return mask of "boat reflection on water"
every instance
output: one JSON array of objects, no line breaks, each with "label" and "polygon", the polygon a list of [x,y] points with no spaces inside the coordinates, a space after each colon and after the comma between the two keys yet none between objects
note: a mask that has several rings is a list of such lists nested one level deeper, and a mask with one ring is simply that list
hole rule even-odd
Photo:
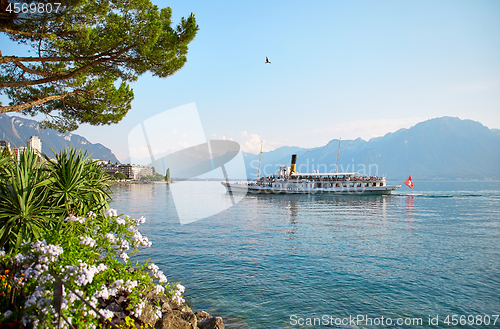
[{"label": "boat reflection on water", "polygon": [[329,227],[333,230],[337,230],[339,226],[368,228],[382,225],[388,219],[387,210],[388,206],[398,207],[401,199],[396,196],[382,195],[348,195],[314,194],[256,195],[249,195],[245,198],[254,205],[254,218],[264,223],[268,222],[270,217],[280,218],[281,222],[288,225],[283,231],[287,234],[294,235],[298,233],[298,226],[305,225],[310,225],[320,229]]}]

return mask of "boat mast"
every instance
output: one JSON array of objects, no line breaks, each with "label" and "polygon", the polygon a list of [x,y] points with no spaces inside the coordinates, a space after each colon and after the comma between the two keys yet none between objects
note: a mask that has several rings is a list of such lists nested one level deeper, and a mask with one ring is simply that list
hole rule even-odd
[{"label": "boat mast", "polygon": [[339,140],[339,145],[337,158],[336,167],[336,173],[338,173],[338,165],[339,159],[340,149],[341,137]]},{"label": "boat mast", "polygon": [[262,147],[263,141],[261,141],[261,146],[260,151],[259,162],[258,169],[257,180],[259,179],[260,175],[261,158],[262,154]]}]

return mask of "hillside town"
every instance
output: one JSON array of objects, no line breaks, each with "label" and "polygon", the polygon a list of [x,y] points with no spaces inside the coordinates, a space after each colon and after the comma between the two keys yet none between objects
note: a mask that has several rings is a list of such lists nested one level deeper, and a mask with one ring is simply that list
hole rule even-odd
[{"label": "hillside town", "polygon": [[[124,174],[128,180],[139,180],[144,177],[151,177],[157,175],[153,168],[145,165],[127,164],[121,164],[117,162],[113,163],[111,161],[99,160],[94,160],[101,164],[102,170],[115,177],[119,173]],[[42,152],[42,142],[38,136],[32,136],[26,141],[26,146],[12,147],[8,141],[0,140],[0,153],[7,149],[10,153],[14,155],[18,162],[20,161],[20,156],[25,150],[30,149],[41,156]]]}]

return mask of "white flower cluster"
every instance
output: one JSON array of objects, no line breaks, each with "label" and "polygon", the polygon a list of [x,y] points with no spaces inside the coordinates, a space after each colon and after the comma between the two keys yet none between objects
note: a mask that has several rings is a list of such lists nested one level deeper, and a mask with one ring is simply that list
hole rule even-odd
[{"label": "white flower cluster", "polygon": [[105,300],[109,299],[109,297],[116,297],[120,291],[124,291],[128,293],[131,293],[133,289],[137,287],[138,285],[138,281],[136,280],[128,280],[124,282],[124,280],[120,279],[111,284],[112,285],[108,288],[104,283],[101,287],[101,290],[97,291],[96,296],[96,297],[101,298]]},{"label": "white flower cluster", "polygon": [[129,256],[124,252],[123,252],[118,256],[126,263],[129,258]]},{"label": "white flower cluster", "polygon": [[184,293],[185,289],[185,287],[180,284],[177,284],[174,291],[174,295],[172,298],[173,301],[179,305],[183,304],[185,301],[182,297],[182,293]]},{"label": "white flower cluster", "polygon": [[139,231],[132,226],[128,229],[133,233],[134,233],[133,237],[136,244],[136,245],[140,246],[151,247],[152,243],[152,242],[149,241],[147,237],[143,236],[142,235]]},{"label": "white flower cluster", "polygon": [[161,285],[155,285],[153,289],[156,294],[163,294],[165,292],[165,288]]},{"label": "white flower cluster", "polygon": [[105,237],[110,243],[114,243],[118,240],[115,235],[111,233],[107,233],[105,236]]},{"label": "white flower cluster", "polygon": [[117,216],[117,212],[116,209],[108,209],[104,211],[104,214],[109,217],[115,217]]},{"label": "white flower cluster", "polygon": [[86,218],[85,217],[81,217],[72,215],[69,215],[69,216],[65,218],[65,222],[70,222],[68,221],[74,222],[78,222],[83,224],[86,220]]},{"label": "white flower cluster", "polygon": [[121,240],[121,244],[120,248],[125,251],[125,250],[129,250],[130,248],[128,241],[124,239]]},{"label": "white flower cluster", "polygon": [[100,309],[99,312],[103,317],[104,315],[104,318],[109,319],[113,318],[114,314],[114,312],[106,309]]},{"label": "white flower cluster", "polygon": [[80,260],[79,261],[80,267],[79,265],[80,272],[76,274],[76,279],[75,283],[81,286],[84,286],[90,283],[92,283],[94,276],[98,273],[106,270],[107,266],[103,264],[99,264],[96,268],[95,264],[90,266],[84,262]]},{"label": "white flower cluster", "polygon": [[141,313],[142,315],[143,310],[146,305],[144,301],[143,301],[134,306],[136,307],[130,311],[131,314],[137,317],[140,317]]},{"label": "white flower cluster", "polygon": [[80,237],[80,244],[85,245],[89,245],[87,246],[94,247],[96,245],[96,241],[90,237],[86,236],[82,237]]},{"label": "white flower cluster", "polygon": [[158,279],[160,283],[165,283],[167,282],[167,278],[166,277],[163,273],[162,271],[159,271],[159,267],[153,263],[150,263],[150,265],[148,265],[148,269],[151,270],[152,273],[154,277]]},{"label": "white flower cluster", "polygon": [[[94,260],[86,262],[80,259],[77,264],[62,266],[59,262],[64,249],[60,246],[47,244],[45,240],[22,245],[30,250],[24,254],[17,254],[13,258],[21,272],[14,273],[14,278],[22,285],[32,290],[28,293],[24,308],[26,313],[21,320],[26,327],[29,323],[33,328],[46,327],[48,323],[57,318],[53,303],[54,293],[53,291],[57,276],[52,276],[53,272],[58,273],[63,282],[78,286],[81,290],[68,291],[63,287],[61,306],[69,320],[75,317],[97,318],[100,314],[108,319],[114,317],[114,312],[107,310],[101,310],[97,313],[87,306],[81,303],[80,298],[84,298],[94,308],[98,309],[98,297],[107,300],[111,297],[126,296],[136,294],[139,298],[144,296],[139,292],[142,288],[137,280],[120,279],[111,284],[102,284],[102,274],[96,277],[96,275],[109,269],[106,265]],[[127,252],[140,246],[150,247],[152,243],[135,228],[146,221],[145,217],[135,219],[128,217],[118,218],[116,209],[109,209],[104,212],[116,230],[109,232],[102,232],[99,222],[90,221],[97,216],[90,211],[85,217],[68,216],[65,222],[72,222],[76,225],[82,224],[89,228],[88,234],[79,237],[80,249],[89,247],[111,252],[112,256],[118,254],[126,263],[129,258]],[[165,294],[166,288],[161,284],[167,282],[167,278],[157,265],[151,263],[148,267],[152,274],[159,282],[153,286],[153,291],[157,294]],[[128,302],[132,302],[129,310],[131,314],[138,317],[144,313],[145,302],[133,298]],[[174,292],[173,300],[179,304],[185,303],[182,297],[184,286],[176,285]],[[154,306],[152,310],[153,317],[161,318],[161,307]],[[7,317],[11,315],[12,311],[6,311],[2,316]],[[5,256],[5,252],[0,248],[0,257]],[[105,262],[107,255],[99,259]],[[112,248],[106,248],[109,244]]]}]

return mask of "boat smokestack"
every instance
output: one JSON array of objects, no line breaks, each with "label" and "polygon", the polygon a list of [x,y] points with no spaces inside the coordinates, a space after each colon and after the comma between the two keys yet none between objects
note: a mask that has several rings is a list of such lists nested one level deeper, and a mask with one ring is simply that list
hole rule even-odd
[{"label": "boat smokestack", "polygon": [[296,163],[297,155],[295,154],[294,153],[291,157],[291,163],[290,174],[294,173],[296,168]]}]

